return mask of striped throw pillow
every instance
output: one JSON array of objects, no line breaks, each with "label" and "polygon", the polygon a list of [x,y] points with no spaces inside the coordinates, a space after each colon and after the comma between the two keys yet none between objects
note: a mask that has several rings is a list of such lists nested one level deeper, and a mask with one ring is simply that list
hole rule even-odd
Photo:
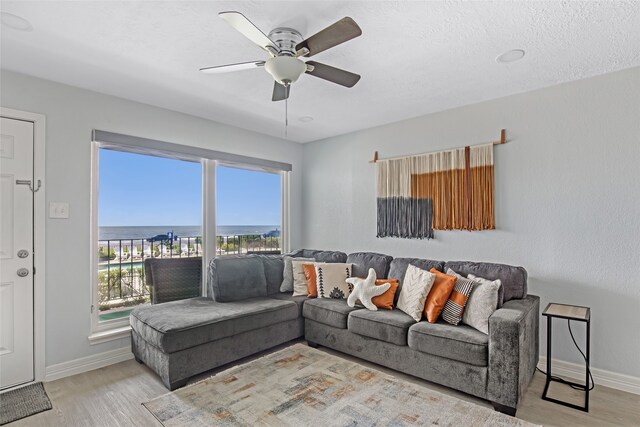
[{"label": "striped throw pillow", "polygon": [[463,277],[450,269],[447,269],[447,275],[455,276],[457,280],[453,290],[445,304],[442,314],[442,318],[447,322],[454,325],[458,325],[461,322],[465,306],[474,286],[474,281]]}]

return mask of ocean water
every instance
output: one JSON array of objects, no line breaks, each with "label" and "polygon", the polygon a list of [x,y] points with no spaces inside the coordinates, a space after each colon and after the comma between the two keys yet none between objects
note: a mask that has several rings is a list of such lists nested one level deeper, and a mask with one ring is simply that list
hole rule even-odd
[{"label": "ocean water", "polygon": [[[138,239],[146,239],[161,234],[166,234],[169,232],[173,232],[174,237],[193,237],[202,236],[202,231],[200,226],[124,226],[120,227],[116,226],[101,226],[99,229],[99,240]],[[241,225],[237,226],[217,226],[217,236],[253,235],[254,234],[261,235],[276,229],[280,229],[279,225]]]}]

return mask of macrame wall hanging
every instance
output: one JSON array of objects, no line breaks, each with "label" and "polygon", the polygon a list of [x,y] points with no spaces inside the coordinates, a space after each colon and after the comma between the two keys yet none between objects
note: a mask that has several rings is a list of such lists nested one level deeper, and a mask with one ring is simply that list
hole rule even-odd
[{"label": "macrame wall hanging", "polygon": [[506,143],[504,129],[499,142],[454,149],[446,151],[389,159],[377,159],[377,151],[374,158],[377,174],[377,237],[434,238],[433,230],[484,230],[495,229],[494,206],[494,172],[493,145]]}]

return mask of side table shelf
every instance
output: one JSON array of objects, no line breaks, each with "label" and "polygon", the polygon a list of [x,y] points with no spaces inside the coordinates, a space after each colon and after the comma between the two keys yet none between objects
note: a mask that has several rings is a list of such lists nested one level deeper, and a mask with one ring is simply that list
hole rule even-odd
[{"label": "side table shelf", "polygon": [[[547,317],[547,354],[546,381],[542,398],[544,400],[587,412],[589,411],[589,387],[590,389],[589,379],[590,341],[590,308],[586,307],[554,303],[549,303],[543,312],[542,315]],[[585,358],[586,368],[586,373],[585,384],[581,384],[564,380],[562,383],[570,385],[585,392],[585,405],[581,406],[556,399],[547,396],[547,394],[551,381],[561,382],[552,377],[551,367],[552,320],[553,318],[557,318],[578,321],[586,323],[586,354]]]}]

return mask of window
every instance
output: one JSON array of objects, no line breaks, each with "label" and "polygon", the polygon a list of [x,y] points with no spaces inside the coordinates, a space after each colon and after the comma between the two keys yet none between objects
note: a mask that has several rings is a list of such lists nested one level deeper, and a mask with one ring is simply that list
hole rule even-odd
[{"label": "window", "polygon": [[149,293],[144,280],[144,260],[148,258],[166,258],[202,256],[202,167],[200,163],[99,148],[98,205],[98,264],[97,268],[98,322],[126,318],[134,306],[149,301]]},{"label": "window", "polygon": [[202,257],[204,267],[215,256],[238,253],[279,253],[288,250],[289,164],[101,131],[94,130],[92,152],[92,196],[91,243],[92,247],[91,296],[92,325],[89,340],[93,344],[127,336],[130,312],[136,305],[148,302],[150,293],[144,281],[144,260],[148,258]]},{"label": "window", "polygon": [[281,247],[281,178],[280,174],[219,165],[216,169],[216,184],[217,254],[242,253],[280,253]]}]

